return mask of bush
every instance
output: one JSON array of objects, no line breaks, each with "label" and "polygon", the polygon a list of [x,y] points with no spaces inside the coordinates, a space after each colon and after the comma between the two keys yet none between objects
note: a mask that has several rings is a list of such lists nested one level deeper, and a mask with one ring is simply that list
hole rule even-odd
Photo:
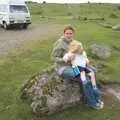
[{"label": "bush", "polygon": [[36,12],[36,15],[39,15],[43,14],[43,11],[40,11]]},{"label": "bush", "polygon": [[112,13],[108,16],[111,18],[118,18],[118,16],[114,13]]},{"label": "bush", "polygon": [[81,16],[78,16],[78,19],[81,20]]},{"label": "bush", "polygon": [[68,12],[68,16],[72,16],[72,13],[70,12]]},{"label": "bush", "polygon": [[117,6],[117,9],[120,10],[120,6]]},{"label": "bush", "polygon": [[43,1],[43,4],[46,4],[46,1]]},{"label": "bush", "polygon": [[86,17],[83,18],[84,22],[85,21],[89,19]]}]

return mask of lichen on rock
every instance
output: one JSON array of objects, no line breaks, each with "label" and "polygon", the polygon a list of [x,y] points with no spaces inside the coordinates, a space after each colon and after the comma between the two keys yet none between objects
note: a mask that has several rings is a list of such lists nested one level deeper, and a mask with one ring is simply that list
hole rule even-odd
[{"label": "lichen on rock", "polygon": [[66,108],[68,108],[72,106],[78,105],[80,102],[81,95],[80,93],[79,80],[73,81],[66,81],[62,79],[56,74],[54,70],[45,70],[45,71],[33,77],[26,83],[22,89],[21,94],[21,99],[27,101],[30,105],[32,109],[33,113],[34,113],[39,116],[40,115],[47,115],[52,114],[58,111],[60,111]]}]

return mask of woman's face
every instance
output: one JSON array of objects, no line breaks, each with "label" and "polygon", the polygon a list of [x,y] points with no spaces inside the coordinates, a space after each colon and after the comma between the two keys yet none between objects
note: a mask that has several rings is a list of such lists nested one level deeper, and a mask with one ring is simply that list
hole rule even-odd
[{"label": "woman's face", "polygon": [[69,40],[71,40],[73,37],[73,31],[71,30],[67,30],[64,32],[64,36]]}]

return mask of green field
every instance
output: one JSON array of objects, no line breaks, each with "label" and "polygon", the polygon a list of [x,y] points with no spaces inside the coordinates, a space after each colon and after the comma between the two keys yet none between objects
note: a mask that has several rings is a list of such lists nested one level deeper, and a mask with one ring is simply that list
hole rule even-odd
[{"label": "green field", "polygon": [[[56,114],[49,117],[44,117],[38,118],[33,115],[28,104],[24,103],[20,100],[20,91],[23,86],[32,76],[37,74],[44,68],[51,66],[50,56],[52,48],[53,43],[58,39],[59,35],[53,33],[51,36],[44,38],[36,43],[30,44],[32,45],[27,45],[22,48],[18,50],[11,50],[8,55],[0,59],[0,89],[1,87],[0,94],[0,120],[55,120],[53,119],[62,120],[80,120],[78,119],[86,120],[90,119],[94,120],[96,119],[101,120],[119,120],[120,103],[117,101],[111,99],[105,98],[105,109],[98,111],[92,110],[88,108],[83,106],[79,106],[76,108],[70,109]],[[111,47],[114,45],[120,46],[120,31],[115,31],[111,29],[106,28],[96,23],[108,23],[112,25],[120,24],[120,4],[74,4],[68,5],[70,4],[37,4],[29,3],[28,5],[30,9],[32,18],[32,23],[39,24],[44,23],[65,25],[66,24],[72,24],[76,27],[76,31],[75,38],[83,43],[88,53],[88,56],[91,57],[89,53],[89,46],[95,43],[98,44],[107,45]],[[120,73],[119,75],[120,67],[120,49],[112,49],[112,56],[108,60],[104,61],[105,60],[93,59],[96,61],[101,63],[105,66],[102,72],[97,74],[97,78],[101,81],[107,83],[120,83]],[[104,18],[104,20],[88,20],[90,19],[94,19],[96,18]]]}]

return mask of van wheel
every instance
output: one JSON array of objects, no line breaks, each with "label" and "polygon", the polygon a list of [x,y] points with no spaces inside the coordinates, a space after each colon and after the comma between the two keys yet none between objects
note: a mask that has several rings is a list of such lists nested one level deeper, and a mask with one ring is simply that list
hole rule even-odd
[{"label": "van wheel", "polygon": [[28,25],[24,25],[24,29],[27,29],[28,27]]},{"label": "van wheel", "polygon": [[7,26],[6,22],[3,23],[3,27],[6,31],[8,28],[8,24]]},{"label": "van wheel", "polygon": [[19,29],[23,29],[24,27],[24,25],[22,23],[19,27]]}]

